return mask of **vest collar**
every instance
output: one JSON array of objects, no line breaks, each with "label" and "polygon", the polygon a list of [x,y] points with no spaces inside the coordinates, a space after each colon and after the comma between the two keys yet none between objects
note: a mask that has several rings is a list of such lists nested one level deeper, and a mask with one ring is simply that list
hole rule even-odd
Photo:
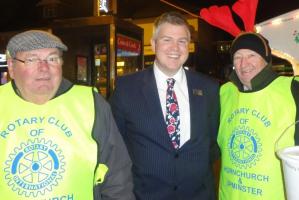
[{"label": "vest collar", "polygon": [[239,91],[243,92],[253,92],[258,91],[265,88],[267,86],[275,79],[279,76],[278,75],[275,71],[271,70],[272,64],[268,64],[264,69],[251,80],[252,88],[251,90],[247,90],[245,91],[243,85],[239,79],[235,71],[235,69],[228,78],[238,87]]},{"label": "vest collar", "polygon": [[[68,80],[64,78],[63,78],[61,83],[54,97],[52,98],[55,98],[61,95],[69,90],[70,90],[73,85],[73,83],[72,83]],[[22,98],[18,89],[16,85],[14,80],[10,81],[12,82],[12,86],[15,92],[18,96]]]}]

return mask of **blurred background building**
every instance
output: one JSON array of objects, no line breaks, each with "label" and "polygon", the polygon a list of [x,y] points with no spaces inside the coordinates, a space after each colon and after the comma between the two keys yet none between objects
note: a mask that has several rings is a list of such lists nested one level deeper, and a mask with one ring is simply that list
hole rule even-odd
[{"label": "blurred background building", "polygon": [[[64,76],[76,83],[96,86],[103,95],[108,97],[114,87],[114,81],[116,77],[137,71],[152,65],[154,57],[150,44],[153,22],[155,18],[164,12],[175,10],[185,14],[192,27],[192,42],[189,48],[190,56],[185,65],[192,70],[199,71],[210,75],[224,82],[232,69],[229,54],[230,45],[233,37],[223,31],[208,24],[198,17],[199,10],[214,5],[226,5],[231,6],[237,0],[211,0],[207,1],[193,0],[153,0],[149,1],[141,0],[33,0],[21,1],[12,0],[8,1],[1,1],[0,5],[2,9],[0,16],[0,65],[1,85],[9,79],[5,62],[5,48],[10,37],[19,32],[29,29],[41,29],[50,31],[57,35],[65,42],[70,49],[65,55]],[[256,16],[256,24],[268,19],[299,8],[299,1],[295,0],[274,1],[268,0],[259,0]],[[293,71],[290,62],[273,56],[274,68],[283,75],[292,75]],[[241,28],[243,23],[237,16],[232,16]]]}]

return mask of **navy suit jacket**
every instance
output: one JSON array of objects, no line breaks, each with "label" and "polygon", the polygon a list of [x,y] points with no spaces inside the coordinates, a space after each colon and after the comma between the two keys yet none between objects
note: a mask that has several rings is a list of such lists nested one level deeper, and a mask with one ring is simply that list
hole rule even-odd
[{"label": "navy suit jacket", "polygon": [[140,72],[121,77],[117,80],[115,90],[110,99],[112,111],[119,129],[123,137],[126,144],[133,163],[134,192],[137,199],[144,200],[206,200],[215,199],[215,187],[212,169],[213,154],[215,149],[219,118],[219,87],[218,83],[204,75],[195,72],[185,71],[186,75],[188,88],[190,105],[191,137],[179,150],[175,150],[172,145],[166,129],[166,125],[160,103],[158,92],[152,67]]}]

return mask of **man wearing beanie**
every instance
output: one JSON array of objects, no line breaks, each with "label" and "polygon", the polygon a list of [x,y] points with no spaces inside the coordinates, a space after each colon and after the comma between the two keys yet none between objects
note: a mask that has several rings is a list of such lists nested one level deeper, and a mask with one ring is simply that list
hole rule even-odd
[{"label": "man wearing beanie", "polygon": [[1,165],[0,176],[0,187],[1,199],[10,200],[72,199],[81,200],[135,200],[132,190],[131,163],[128,153],[114,121],[108,103],[94,90],[90,87],[75,85],[62,77],[63,51],[67,51],[67,46],[56,36],[48,32],[37,30],[31,30],[17,34],[9,40],[7,47],[7,60],[9,73],[12,81],[0,87],[0,111],[1,115],[0,122],[0,161]]},{"label": "man wearing beanie", "polygon": [[[224,200],[255,200],[259,199],[268,200],[281,200],[286,199],[284,191],[283,177],[279,159],[275,156],[275,143],[286,127],[298,120],[297,112],[299,99],[299,85],[294,77],[284,77],[280,76],[272,70],[271,50],[267,40],[259,34],[246,32],[240,35],[233,41],[231,49],[231,56],[233,63],[234,69],[230,77],[231,81],[223,85],[220,90],[221,104],[221,111],[220,124],[218,138],[218,143],[221,149],[221,165],[219,189],[219,199]],[[299,143],[298,133],[298,129],[293,126],[289,130],[285,137],[280,141],[281,147],[292,146]]]}]

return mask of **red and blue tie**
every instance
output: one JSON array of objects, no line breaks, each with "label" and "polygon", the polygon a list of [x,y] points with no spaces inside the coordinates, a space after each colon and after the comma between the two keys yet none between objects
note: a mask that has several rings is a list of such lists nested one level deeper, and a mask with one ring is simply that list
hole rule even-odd
[{"label": "red and blue tie", "polygon": [[179,124],[180,126],[180,121],[179,108],[176,95],[173,88],[175,83],[175,79],[171,78],[170,78],[168,79],[167,80],[167,86],[168,84],[166,95],[166,120],[167,130],[172,143],[174,148],[177,149],[180,147],[180,129]]}]

